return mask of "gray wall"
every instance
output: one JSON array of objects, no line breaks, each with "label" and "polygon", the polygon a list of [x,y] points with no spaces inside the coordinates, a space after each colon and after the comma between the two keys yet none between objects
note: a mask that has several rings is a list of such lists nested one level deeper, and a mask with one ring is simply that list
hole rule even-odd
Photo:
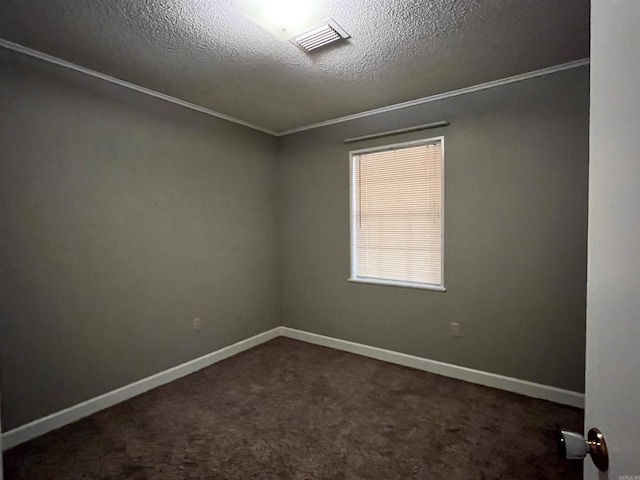
[{"label": "gray wall", "polygon": [[[588,68],[583,68],[277,139],[29,58],[0,50],[0,335],[3,427],[7,430],[281,324],[429,358],[579,391],[583,391],[585,310],[588,129]],[[449,128],[357,144],[352,149],[444,134],[446,175],[445,266],[446,293],[348,283],[349,259],[348,147],[343,138],[443,119],[453,122]],[[463,338],[448,335],[450,321],[462,322]],[[203,318],[202,331],[192,331],[192,318]]]},{"label": "gray wall", "polygon": [[[282,239],[283,287],[283,320],[287,326],[441,361],[577,391],[584,391],[589,77],[588,67],[584,67],[389,113],[280,138],[283,198]],[[445,293],[392,287],[349,283],[349,150],[439,135],[445,135]],[[342,144],[344,138],[441,120],[451,121],[450,127],[350,145]],[[449,322],[461,322],[464,337],[449,336]]]},{"label": "gray wall", "polygon": [[[276,140],[272,137],[23,56],[0,50],[0,309],[0,333],[2,353],[2,425],[7,430],[212,351],[280,324],[277,252],[277,187]],[[203,318],[202,331],[192,331],[192,318]]]}]

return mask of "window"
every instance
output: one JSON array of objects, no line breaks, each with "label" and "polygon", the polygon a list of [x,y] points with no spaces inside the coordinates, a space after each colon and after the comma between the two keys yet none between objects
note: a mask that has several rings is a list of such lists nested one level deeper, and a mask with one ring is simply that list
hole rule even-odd
[{"label": "window", "polygon": [[443,194],[444,188],[443,137],[351,152],[351,281],[432,289],[444,291],[443,278]]}]

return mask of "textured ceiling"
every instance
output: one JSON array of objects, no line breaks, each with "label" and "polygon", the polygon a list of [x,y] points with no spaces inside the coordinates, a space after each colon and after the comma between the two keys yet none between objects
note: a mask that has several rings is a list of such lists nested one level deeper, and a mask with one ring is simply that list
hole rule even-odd
[{"label": "textured ceiling", "polygon": [[317,0],[310,4],[316,18],[332,18],[353,37],[340,45],[326,47],[309,56],[289,43],[278,40],[244,16],[249,0],[0,0],[0,37],[45,53],[275,131],[279,131],[473,85],[584,58],[589,56],[589,0]]}]

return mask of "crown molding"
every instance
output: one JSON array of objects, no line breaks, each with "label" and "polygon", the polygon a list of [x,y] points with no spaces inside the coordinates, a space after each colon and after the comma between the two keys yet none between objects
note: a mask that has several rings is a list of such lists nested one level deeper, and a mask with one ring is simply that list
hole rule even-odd
[{"label": "crown molding", "polygon": [[387,106],[337,118],[298,127],[275,133],[278,137],[309,130],[345,122],[415,106],[450,98],[526,80],[567,70],[584,66],[590,64],[590,58],[584,58],[578,60],[521,74],[505,78],[455,90]]},{"label": "crown molding", "polygon": [[279,132],[212,110],[208,108],[179,99],[85,67],[4,39],[0,38],[0,47],[42,60],[55,65],[91,76],[183,107],[278,137],[376,115],[445,99],[505,85],[584,66],[590,65],[590,57],[509,77],[434,95],[425,97],[324,121],[301,126]]},{"label": "crown molding", "polygon": [[244,126],[268,134],[277,136],[277,132],[213,110],[156,91],[85,67],[67,61],[59,58],[24,46],[4,39],[0,38],[0,47],[32,57],[65,68],[129,89],[196,111],[208,115]]}]

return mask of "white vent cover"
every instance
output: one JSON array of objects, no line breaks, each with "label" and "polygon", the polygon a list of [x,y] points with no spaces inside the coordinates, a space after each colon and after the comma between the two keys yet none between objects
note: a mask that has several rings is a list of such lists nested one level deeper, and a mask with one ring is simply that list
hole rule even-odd
[{"label": "white vent cover", "polygon": [[332,20],[328,20],[325,24],[295,37],[290,41],[304,51],[309,52],[326,45],[343,39],[349,38],[349,35]]}]

